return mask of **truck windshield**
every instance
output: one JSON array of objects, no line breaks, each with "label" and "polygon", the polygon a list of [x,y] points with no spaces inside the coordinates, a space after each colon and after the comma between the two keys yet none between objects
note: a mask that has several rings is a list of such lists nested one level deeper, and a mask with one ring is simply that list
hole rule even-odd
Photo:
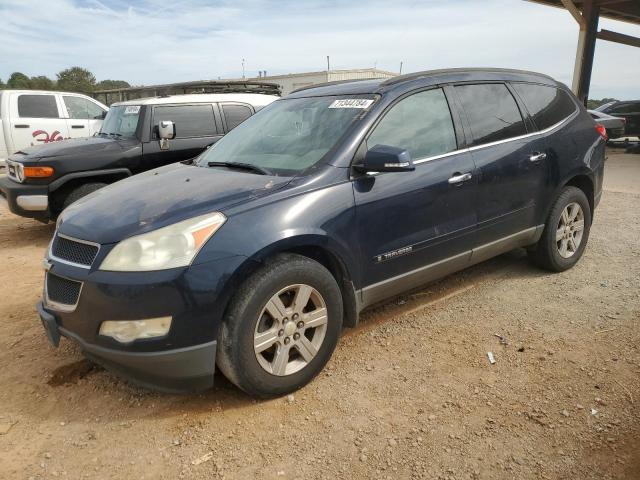
[{"label": "truck windshield", "polygon": [[257,167],[276,175],[295,175],[319,162],[338,142],[352,124],[364,116],[376,99],[373,95],[360,95],[356,97],[334,96],[283,99],[274,102],[236,127],[202,155],[198,160],[197,164],[202,167],[235,164]]},{"label": "truck windshield", "polygon": [[105,118],[100,131],[100,135],[109,135],[127,137],[134,137],[138,122],[141,106],[137,105],[124,105],[120,106],[111,106]]}]

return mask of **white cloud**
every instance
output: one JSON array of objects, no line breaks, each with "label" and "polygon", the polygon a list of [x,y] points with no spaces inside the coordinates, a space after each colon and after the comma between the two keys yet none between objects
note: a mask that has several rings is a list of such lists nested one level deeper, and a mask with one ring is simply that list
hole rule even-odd
[{"label": "white cloud", "polygon": [[[325,69],[327,54],[331,57],[332,68],[376,67],[396,71],[404,61],[404,72],[436,68],[464,66],[491,66],[529,69],[547,73],[569,84],[571,80],[578,30],[569,12],[521,1],[504,0],[433,2],[406,1],[384,2],[303,1],[225,0],[213,3],[202,0],[189,0],[170,2],[153,0],[123,1],[92,0],[80,2],[61,0],[44,3],[40,0],[0,0],[0,78],[6,79],[12,71],[21,71],[29,75],[45,74],[51,77],[64,68],[76,65],[88,68],[100,79],[123,79],[135,84],[149,84],[223,77],[238,77],[241,73],[241,59],[245,57],[248,76],[265,69],[271,74]],[[640,49],[598,41],[591,96],[640,97]],[[602,20],[602,27],[640,36],[640,27]]]}]

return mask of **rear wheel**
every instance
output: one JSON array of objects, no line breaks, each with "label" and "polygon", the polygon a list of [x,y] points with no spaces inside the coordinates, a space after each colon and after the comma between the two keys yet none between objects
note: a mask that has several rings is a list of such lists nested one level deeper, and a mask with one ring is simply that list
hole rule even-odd
[{"label": "rear wheel", "polygon": [[529,250],[529,256],[537,265],[548,270],[559,272],[573,267],[581,257],[586,247],[591,225],[591,211],[589,203],[583,191],[570,185],[562,191],[552,208],[542,235],[539,241],[533,249]]},{"label": "rear wheel", "polygon": [[261,397],[272,397],[292,392],[309,382],[320,372],[329,359],[337,343],[342,325],[342,301],[339,287],[330,272],[317,262],[299,255],[285,254],[276,257],[247,279],[238,291],[231,303],[218,340],[217,365],[229,380],[250,395]]}]

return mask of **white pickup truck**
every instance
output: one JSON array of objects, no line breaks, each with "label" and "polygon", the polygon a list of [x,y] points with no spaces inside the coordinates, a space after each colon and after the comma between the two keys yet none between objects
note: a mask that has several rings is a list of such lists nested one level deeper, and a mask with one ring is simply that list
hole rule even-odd
[{"label": "white pickup truck", "polygon": [[26,147],[48,143],[65,139],[90,136],[99,131],[108,109],[105,105],[85,95],[67,92],[59,92],[28,90],[0,90],[0,171],[4,170],[8,156]]}]

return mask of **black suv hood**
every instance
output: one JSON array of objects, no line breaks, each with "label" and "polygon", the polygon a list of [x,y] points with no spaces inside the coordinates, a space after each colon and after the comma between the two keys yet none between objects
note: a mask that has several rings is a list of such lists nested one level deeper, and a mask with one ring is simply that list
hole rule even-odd
[{"label": "black suv hood", "polygon": [[117,138],[102,136],[75,138],[30,147],[20,150],[10,159],[18,161],[31,161],[44,158],[52,158],[66,156],[75,156],[80,155],[84,157],[94,155],[100,155],[112,153],[119,153],[127,149],[140,143],[138,139],[121,137]]},{"label": "black suv hood", "polygon": [[200,215],[225,209],[240,202],[266,195],[284,187],[291,181],[293,177],[275,177],[219,168],[202,168],[178,163],[147,172],[115,183],[97,191],[73,204],[63,212],[60,232],[73,237],[103,244],[114,243],[131,236],[136,235]]}]

